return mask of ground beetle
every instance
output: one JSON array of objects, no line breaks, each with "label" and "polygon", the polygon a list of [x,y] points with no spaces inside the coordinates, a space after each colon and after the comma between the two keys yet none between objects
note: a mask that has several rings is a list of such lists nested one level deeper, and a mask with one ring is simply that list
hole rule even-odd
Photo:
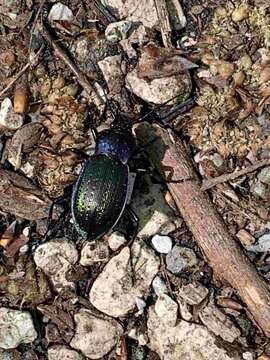
[{"label": "ground beetle", "polygon": [[[106,234],[113,230],[118,223],[125,209],[135,225],[134,233],[131,239],[132,242],[137,232],[139,219],[128,204],[132,191],[134,179],[129,170],[128,162],[136,149],[136,140],[132,132],[132,123],[130,118],[125,114],[119,112],[115,113],[111,111],[114,118],[111,128],[103,131],[98,134],[95,129],[91,127],[96,142],[95,153],[87,159],[81,170],[72,192],[71,206],[71,210],[74,226],[78,234],[83,238],[89,240],[98,240]],[[152,114],[153,118],[157,119],[165,125],[173,118],[179,114],[185,112],[195,104],[195,97],[193,96],[183,103],[175,106],[168,111],[162,112],[162,108],[167,102],[157,107],[146,114],[140,120],[147,118]],[[64,200],[60,198],[51,205],[48,224],[52,216],[53,206],[57,203]],[[46,239],[49,232],[50,225],[44,238]],[[173,98],[167,101],[169,102],[175,98]]]},{"label": "ground beetle", "polygon": [[[111,128],[96,135],[96,142],[95,153],[85,163],[81,171],[72,193],[71,210],[75,228],[80,235],[88,240],[95,240],[100,238],[113,229],[118,222],[126,206],[130,191],[130,175],[128,162],[136,147],[136,140],[132,133],[132,125],[130,119],[122,114],[118,114]],[[131,213],[137,222],[135,214]]]}]

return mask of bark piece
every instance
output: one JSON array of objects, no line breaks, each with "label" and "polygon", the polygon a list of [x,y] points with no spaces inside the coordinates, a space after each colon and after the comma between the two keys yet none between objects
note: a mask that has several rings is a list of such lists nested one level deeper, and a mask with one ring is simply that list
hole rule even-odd
[{"label": "bark piece", "polygon": [[0,207],[4,212],[8,212],[14,215],[25,219],[32,220],[36,220],[46,218],[48,217],[49,209],[52,202],[48,197],[42,194],[41,190],[36,187],[25,177],[15,173],[11,171],[4,170],[0,170]]},{"label": "bark piece", "polygon": [[254,267],[243,253],[241,249],[232,236],[211,202],[207,194],[200,189],[201,185],[192,164],[182,143],[173,133],[166,130],[157,125],[151,126],[143,122],[135,129],[139,140],[144,144],[151,142],[151,140],[156,139],[152,144],[147,146],[146,150],[151,160],[162,176],[168,183],[168,187],[182,216],[193,234],[195,239],[208,260],[213,269],[216,276],[236,289],[239,295],[246,304],[248,309],[257,323],[268,337],[270,337],[270,294],[269,289],[263,278],[259,276]]}]

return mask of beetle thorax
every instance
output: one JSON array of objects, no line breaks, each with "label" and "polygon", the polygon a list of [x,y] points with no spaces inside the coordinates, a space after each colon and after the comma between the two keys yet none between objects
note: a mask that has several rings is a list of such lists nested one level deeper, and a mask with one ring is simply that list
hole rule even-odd
[{"label": "beetle thorax", "polygon": [[116,157],[123,163],[127,163],[132,154],[133,154],[136,147],[136,142],[131,130],[124,130],[117,128],[112,128],[112,129],[101,132],[98,137],[96,147],[96,154],[103,154],[112,155]]}]

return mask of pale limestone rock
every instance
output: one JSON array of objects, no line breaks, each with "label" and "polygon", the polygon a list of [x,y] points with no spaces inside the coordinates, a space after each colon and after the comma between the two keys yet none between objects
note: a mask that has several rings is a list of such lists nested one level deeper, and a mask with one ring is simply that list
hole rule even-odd
[{"label": "pale limestone rock", "polygon": [[33,342],[37,337],[37,333],[34,326],[30,312],[8,309],[10,308],[0,307],[0,348],[7,349],[11,349],[15,348],[21,344],[27,344]]},{"label": "pale limestone rock", "polygon": [[74,285],[73,283],[66,280],[66,274],[77,261],[78,259],[78,253],[74,244],[63,240],[54,240],[41,245],[35,250],[34,256],[34,260],[37,266],[41,268],[51,279],[56,289],[59,290],[66,286],[73,287]]},{"label": "pale limestone rock", "polygon": [[76,328],[75,334],[70,344],[74,349],[79,350],[87,357],[91,359],[97,359],[101,358],[107,354],[118,342],[123,333],[122,327],[116,320],[112,319],[104,319],[100,317],[95,317],[89,310],[85,309],[81,309],[75,316]]},{"label": "pale limestone rock", "polygon": [[[132,274],[130,266],[130,250],[127,246],[117,255],[110,260],[101,273],[94,282],[89,295],[91,303],[100,311],[114,317],[120,317],[125,316],[130,312],[136,310],[136,298],[138,297],[143,298],[148,292],[152,281],[159,269],[159,259],[154,255],[153,251],[145,246],[145,244],[139,244],[139,242],[135,242],[132,248],[132,254],[134,274]],[[133,275],[135,279],[131,279]]]}]

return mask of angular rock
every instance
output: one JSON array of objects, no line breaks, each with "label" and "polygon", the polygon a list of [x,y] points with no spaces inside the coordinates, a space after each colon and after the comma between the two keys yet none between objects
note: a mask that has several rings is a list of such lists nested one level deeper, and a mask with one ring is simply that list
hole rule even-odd
[{"label": "angular rock", "polygon": [[125,316],[131,311],[135,311],[136,301],[136,297],[142,298],[148,293],[150,285],[159,268],[159,259],[154,255],[152,251],[143,244],[135,242],[132,248],[132,254],[134,273],[133,275],[130,266],[130,250],[127,246],[117,255],[110,260],[101,273],[94,282],[89,295],[91,303],[100,311],[114,317],[120,317]]},{"label": "angular rock", "polygon": [[66,280],[66,274],[77,261],[78,259],[78,253],[74,244],[63,240],[54,240],[41,245],[37,248],[34,254],[34,260],[37,266],[41,268],[51,279],[56,289],[59,290],[66,286],[71,287],[75,285],[71,282]]},{"label": "angular rock", "polygon": [[197,305],[201,303],[206,297],[208,294],[208,289],[200,284],[195,284],[191,283],[189,284],[181,287],[179,290],[178,294],[187,304],[192,305]]},{"label": "angular rock", "polygon": [[269,185],[270,185],[270,167],[266,167],[262,169],[258,175],[258,180],[263,183]]},{"label": "angular rock", "polygon": [[49,13],[48,17],[49,21],[73,21],[74,19],[73,13],[72,12],[70,8],[60,2],[57,2],[57,3],[53,5]]},{"label": "angular rock", "polygon": [[148,238],[158,233],[164,235],[166,235],[175,230],[182,224],[182,220],[174,214],[173,210],[167,204],[164,197],[163,187],[159,184],[153,184],[148,176],[143,177],[145,191],[142,192],[140,189],[135,189],[132,196],[131,206],[135,210],[138,217],[140,219],[139,224],[139,230],[137,236],[140,238]]},{"label": "angular rock", "polygon": [[168,322],[166,326],[160,317],[155,313],[155,306],[152,306],[149,310],[147,326],[148,326],[148,334],[150,342],[148,346],[160,356],[161,360],[176,360],[180,359],[191,360],[195,359],[202,360],[239,360],[242,358],[236,353],[231,352],[228,355],[226,349],[218,346],[216,337],[204,326],[189,323],[183,320],[179,322],[176,326],[169,326]]},{"label": "angular rock", "polygon": [[270,233],[266,233],[258,238],[257,243],[253,245],[246,246],[246,248],[248,251],[257,252],[266,252],[270,250]]},{"label": "angular rock", "polygon": [[105,262],[108,260],[109,256],[109,250],[108,246],[105,242],[99,241],[93,241],[91,242],[86,242],[81,251],[81,253],[80,264],[84,266],[90,266],[97,262]]},{"label": "angular rock", "polygon": [[159,22],[157,14],[154,0],[150,0],[142,2],[139,0],[103,0],[103,3],[115,13],[118,15],[119,19],[122,19],[134,21],[139,21],[149,28],[158,27]]},{"label": "angular rock", "polygon": [[187,73],[160,78],[153,79],[149,81],[138,76],[137,69],[135,69],[127,74],[126,79],[126,84],[127,88],[137,96],[146,101],[157,105],[162,104],[168,101],[173,98],[178,94],[184,98],[186,97],[188,87],[187,85],[190,81],[190,75]]},{"label": "angular rock", "polygon": [[118,342],[123,333],[122,327],[116,320],[112,319],[103,319],[100,317],[95,317],[89,310],[85,309],[81,309],[75,316],[76,327],[76,331],[74,336],[70,344],[72,348],[79,350],[87,357],[91,359],[98,359],[106,355]]},{"label": "angular rock", "polygon": [[66,346],[62,345],[57,345],[50,347],[48,350],[48,360],[83,360],[83,358],[81,354],[74,350],[72,350]]},{"label": "angular rock", "polygon": [[177,303],[172,300],[168,295],[164,294],[163,294],[158,297],[158,298],[155,304],[155,312],[160,319],[160,321],[169,326],[175,326],[177,319],[177,315],[178,307]]},{"label": "angular rock", "polygon": [[270,196],[269,189],[268,189],[266,184],[263,183],[258,180],[252,185],[250,191],[255,195],[263,199],[265,199],[269,197]]},{"label": "angular rock", "polygon": [[37,337],[37,333],[34,327],[32,319],[31,314],[25,311],[12,310],[12,309],[1,307],[0,310],[0,348],[6,349],[10,349],[15,348],[21,344],[27,344],[33,342]]},{"label": "angular rock", "polygon": [[241,336],[241,332],[226,315],[213,304],[210,304],[200,312],[199,316],[203,324],[216,335],[221,337],[222,339],[231,343],[235,341],[237,338]]},{"label": "angular rock", "polygon": [[116,55],[114,56],[110,56],[98,62],[98,65],[102,72],[105,79],[107,83],[110,94],[112,96],[116,94],[119,94],[125,83],[125,74],[123,70],[122,64],[122,60],[121,55]]},{"label": "angular rock", "polygon": [[167,254],[166,259],[167,269],[174,274],[179,274],[182,270],[186,268],[195,266],[197,264],[197,260],[196,255],[192,249],[175,245],[171,251]]},{"label": "angular rock", "polygon": [[171,251],[172,247],[172,239],[168,236],[163,236],[156,234],[158,235],[154,235],[154,236],[151,240],[152,245],[155,250],[160,253],[165,254],[169,253]]}]

